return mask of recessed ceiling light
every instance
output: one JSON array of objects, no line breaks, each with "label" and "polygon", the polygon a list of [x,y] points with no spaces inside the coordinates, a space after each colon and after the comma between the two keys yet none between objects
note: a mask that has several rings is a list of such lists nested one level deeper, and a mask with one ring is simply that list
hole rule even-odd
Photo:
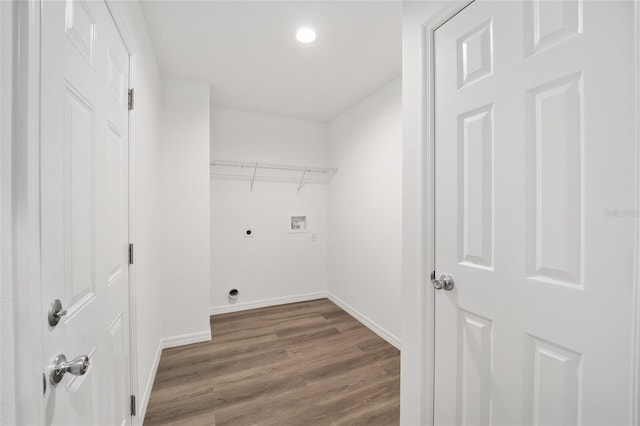
[{"label": "recessed ceiling light", "polygon": [[301,28],[297,31],[296,36],[297,40],[302,43],[309,43],[313,42],[316,38],[316,34],[315,31],[310,28]]}]

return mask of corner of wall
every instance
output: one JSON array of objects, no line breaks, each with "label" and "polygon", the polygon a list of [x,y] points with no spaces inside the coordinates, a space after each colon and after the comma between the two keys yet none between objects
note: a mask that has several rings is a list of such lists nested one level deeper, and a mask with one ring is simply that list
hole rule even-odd
[{"label": "corner of wall", "polygon": [[210,189],[209,184],[210,132],[210,105],[208,84],[169,77],[164,79],[163,86],[162,131],[160,136],[163,144],[163,174],[161,184],[163,191],[162,211],[163,221],[163,266],[164,270],[163,283],[164,312],[174,312],[170,317],[165,317],[163,323],[164,344],[187,344],[202,337],[209,326],[209,312],[210,250],[209,229]]},{"label": "corner of wall", "polygon": [[401,348],[401,343],[400,338],[372,319],[362,313],[349,304],[339,298],[330,292],[327,292],[327,298],[337,305],[379,336],[393,346],[400,350]]},{"label": "corner of wall", "polygon": [[393,344],[399,345],[401,330],[402,302],[401,298],[402,230],[402,106],[401,79],[396,76],[347,110],[329,122],[329,142],[330,162],[341,170],[330,184],[328,198],[328,227],[331,233],[328,249],[328,292],[340,303],[349,307],[357,317]]},{"label": "corner of wall", "polygon": [[160,360],[163,347],[163,339],[159,339],[157,347],[151,365],[150,372],[146,381],[145,382],[145,386],[143,391],[141,394],[138,416],[140,420],[139,425],[143,423],[146,413],[152,390]]}]

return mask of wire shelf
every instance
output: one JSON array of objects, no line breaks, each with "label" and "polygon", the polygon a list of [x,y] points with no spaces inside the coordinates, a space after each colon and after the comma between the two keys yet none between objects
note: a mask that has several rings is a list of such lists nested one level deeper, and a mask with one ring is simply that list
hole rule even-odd
[{"label": "wire shelf", "polygon": [[338,172],[338,168],[330,168],[255,162],[249,162],[222,160],[215,159],[210,163],[211,167],[211,178],[218,180],[237,180],[250,182],[250,190],[253,191],[255,181],[256,182],[298,183],[298,193],[306,184],[327,184],[334,175]]}]

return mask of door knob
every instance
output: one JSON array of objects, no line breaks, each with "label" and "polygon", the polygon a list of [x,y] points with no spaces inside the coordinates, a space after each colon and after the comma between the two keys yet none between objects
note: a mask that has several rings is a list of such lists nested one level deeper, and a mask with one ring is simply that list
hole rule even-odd
[{"label": "door knob", "polygon": [[58,299],[56,299],[51,302],[48,313],[48,322],[51,327],[55,327],[59,322],[61,318],[67,314],[67,311],[62,308],[62,302]]},{"label": "door knob", "polygon": [[89,357],[85,355],[77,357],[67,363],[65,355],[59,354],[54,359],[50,368],[50,380],[53,386],[54,385],[58,384],[62,379],[66,372],[73,375],[80,376],[85,374],[90,364]]},{"label": "door knob", "polygon": [[435,289],[438,290],[444,289],[446,291],[451,291],[454,287],[454,281],[451,276],[447,275],[441,275],[439,279],[433,278],[432,279],[432,283]]}]

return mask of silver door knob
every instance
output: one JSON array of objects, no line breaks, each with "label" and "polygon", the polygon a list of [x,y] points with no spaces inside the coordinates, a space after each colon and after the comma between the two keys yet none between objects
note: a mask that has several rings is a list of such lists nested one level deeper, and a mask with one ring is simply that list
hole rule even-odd
[{"label": "silver door knob", "polygon": [[50,368],[50,380],[53,385],[59,384],[66,372],[67,373],[78,376],[84,375],[87,371],[90,364],[89,357],[85,355],[77,357],[67,363],[65,355],[59,354],[54,359]]},{"label": "silver door knob", "polygon": [[441,275],[439,279],[434,278],[432,279],[432,283],[435,289],[438,290],[444,289],[446,291],[451,291],[454,287],[454,280],[448,275]]},{"label": "silver door knob", "polygon": [[48,313],[48,322],[51,327],[55,327],[63,316],[67,315],[67,311],[63,309],[61,301],[58,299],[56,299],[51,302]]}]

